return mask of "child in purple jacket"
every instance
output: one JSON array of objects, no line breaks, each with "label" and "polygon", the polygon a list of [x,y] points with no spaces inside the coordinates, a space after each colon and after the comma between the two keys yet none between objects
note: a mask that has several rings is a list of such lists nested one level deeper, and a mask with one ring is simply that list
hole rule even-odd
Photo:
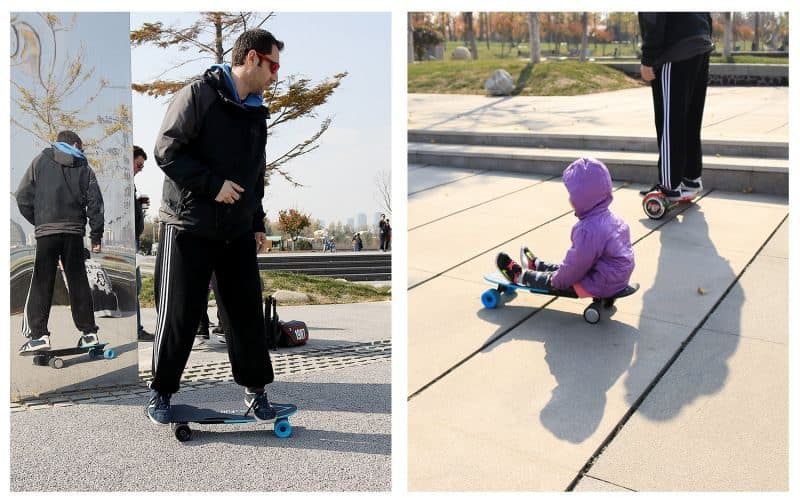
[{"label": "child in purple jacket", "polygon": [[525,245],[521,250],[521,261],[525,269],[504,253],[498,253],[496,261],[497,267],[507,280],[516,284],[544,290],[555,295],[570,297],[587,297],[608,298],[626,289],[634,267],[634,258],[628,225],[608,209],[613,199],[611,177],[605,165],[594,158],[580,158],[565,169],[562,177],[569,194],[571,204],[579,221],[573,228],[571,235],[572,245],[561,264],[550,264],[540,260]]}]

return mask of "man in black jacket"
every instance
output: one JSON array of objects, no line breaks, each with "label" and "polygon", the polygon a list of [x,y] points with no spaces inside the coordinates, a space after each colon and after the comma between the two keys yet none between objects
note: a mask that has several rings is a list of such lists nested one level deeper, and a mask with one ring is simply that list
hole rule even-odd
[{"label": "man in black jacket", "polygon": [[276,414],[268,401],[264,386],[274,380],[274,374],[265,341],[261,300],[261,285],[256,256],[257,248],[266,241],[262,203],[264,183],[268,109],[263,105],[262,94],[278,78],[279,59],[283,44],[267,31],[256,29],[245,32],[235,41],[232,52],[232,66],[215,65],[177,92],[166,113],[155,147],[155,158],[165,175],[160,218],[164,226],[155,269],[158,318],[153,349],[153,393],[146,413],[154,423],[170,423],[170,398],[178,389],[205,303],[210,275],[215,271],[218,287],[217,304],[229,321],[226,325],[226,340],[234,380],[245,388],[245,403],[259,420],[273,420]]},{"label": "man in black jacket", "polygon": [[[144,230],[144,212],[149,205],[149,200],[145,197],[140,199],[134,184],[134,203],[135,225],[135,239],[137,255],[140,247],[140,238]],[[140,303],[138,297],[141,290],[141,272],[138,264],[136,266],[137,298],[137,339],[140,341],[154,341],[154,335],[147,332],[144,328],[141,323]],[[147,159],[147,155],[141,147],[133,145],[133,169],[134,177],[143,170],[144,163]]]},{"label": "man in black jacket", "polygon": [[74,324],[82,333],[77,346],[86,347],[98,344],[97,327],[95,323],[92,298],[86,272],[83,239],[88,217],[93,252],[100,253],[104,224],[104,210],[103,199],[94,173],[87,163],[81,138],[73,131],[63,131],[58,134],[56,142],[36,156],[21,180],[15,195],[20,213],[35,227],[36,251],[31,284],[24,308],[22,332],[29,340],[20,348],[19,353],[50,349],[48,323],[57,268],[61,260],[69,288],[70,305]]},{"label": "man in black jacket", "polygon": [[678,199],[695,195],[702,190],[702,153],[700,137],[709,71],[709,54],[713,50],[711,17],[709,13],[689,12],[677,12],[663,13],[647,12],[638,14],[642,40],[641,76],[646,81],[652,81],[652,89],[659,154],[659,184],[642,194],[658,189],[663,191],[668,198]]}]

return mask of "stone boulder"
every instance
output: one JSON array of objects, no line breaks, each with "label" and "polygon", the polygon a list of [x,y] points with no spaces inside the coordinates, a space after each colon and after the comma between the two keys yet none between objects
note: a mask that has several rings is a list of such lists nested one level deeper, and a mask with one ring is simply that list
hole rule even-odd
[{"label": "stone boulder", "polygon": [[514,88],[514,81],[511,75],[506,71],[502,69],[498,69],[493,74],[485,83],[485,88],[490,96],[506,96],[510,95]]},{"label": "stone boulder", "polygon": [[293,291],[285,290],[278,290],[272,294],[277,301],[279,305],[283,303],[306,303],[310,301],[309,297],[305,293]]},{"label": "stone boulder", "polygon": [[452,58],[455,60],[468,60],[472,59],[470,50],[466,47],[462,46],[458,47],[454,50]]}]

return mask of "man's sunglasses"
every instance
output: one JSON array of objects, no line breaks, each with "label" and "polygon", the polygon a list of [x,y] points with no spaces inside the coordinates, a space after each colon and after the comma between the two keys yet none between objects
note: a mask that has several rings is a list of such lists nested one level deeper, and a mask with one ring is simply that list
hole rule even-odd
[{"label": "man's sunglasses", "polygon": [[280,67],[279,63],[274,61],[268,56],[259,52],[254,50],[257,55],[260,59],[265,60],[270,64],[269,67],[270,71],[274,74],[278,71]]}]

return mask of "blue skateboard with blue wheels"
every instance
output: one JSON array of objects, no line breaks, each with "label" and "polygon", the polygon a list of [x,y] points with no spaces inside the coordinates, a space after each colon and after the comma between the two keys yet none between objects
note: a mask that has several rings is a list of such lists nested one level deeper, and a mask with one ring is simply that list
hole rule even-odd
[{"label": "blue skateboard with blue wheels", "polygon": [[115,350],[111,348],[106,349],[107,343],[100,343],[90,346],[57,349],[30,351],[21,353],[22,356],[33,356],[33,364],[40,366],[49,366],[55,369],[61,369],[64,365],[63,356],[70,356],[83,354],[87,354],[91,360],[103,358],[110,360],[117,357]]},{"label": "blue skateboard with blue wheels", "polygon": [[297,406],[290,404],[270,403],[277,413],[275,420],[270,422],[263,422],[249,414],[250,410],[244,411],[238,407],[234,408],[230,402],[211,404],[207,407],[203,408],[187,405],[172,405],[171,410],[171,428],[176,438],[182,442],[190,441],[192,435],[192,431],[188,424],[193,423],[204,425],[215,424],[228,424],[259,423],[272,424],[275,435],[279,438],[288,438],[293,432],[292,426],[288,419],[297,412]]},{"label": "blue skateboard with blue wheels", "polygon": [[[537,289],[509,282],[500,272],[494,272],[483,276],[484,280],[497,286],[497,288],[486,290],[481,296],[481,302],[486,308],[493,309],[498,307],[502,302],[502,295],[505,294],[511,296],[519,289],[538,294],[565,297],[541,289]],[[595,324],[599,322],[603,311],[611,308],[614,304],[616,299],[628,296],[636,292],[639,288],[639,284],[634,284],[629,286],[619,293],[609,298],[593,298],[593,302],[584,310],[583,314],[584,320],[591,324]]]}]

